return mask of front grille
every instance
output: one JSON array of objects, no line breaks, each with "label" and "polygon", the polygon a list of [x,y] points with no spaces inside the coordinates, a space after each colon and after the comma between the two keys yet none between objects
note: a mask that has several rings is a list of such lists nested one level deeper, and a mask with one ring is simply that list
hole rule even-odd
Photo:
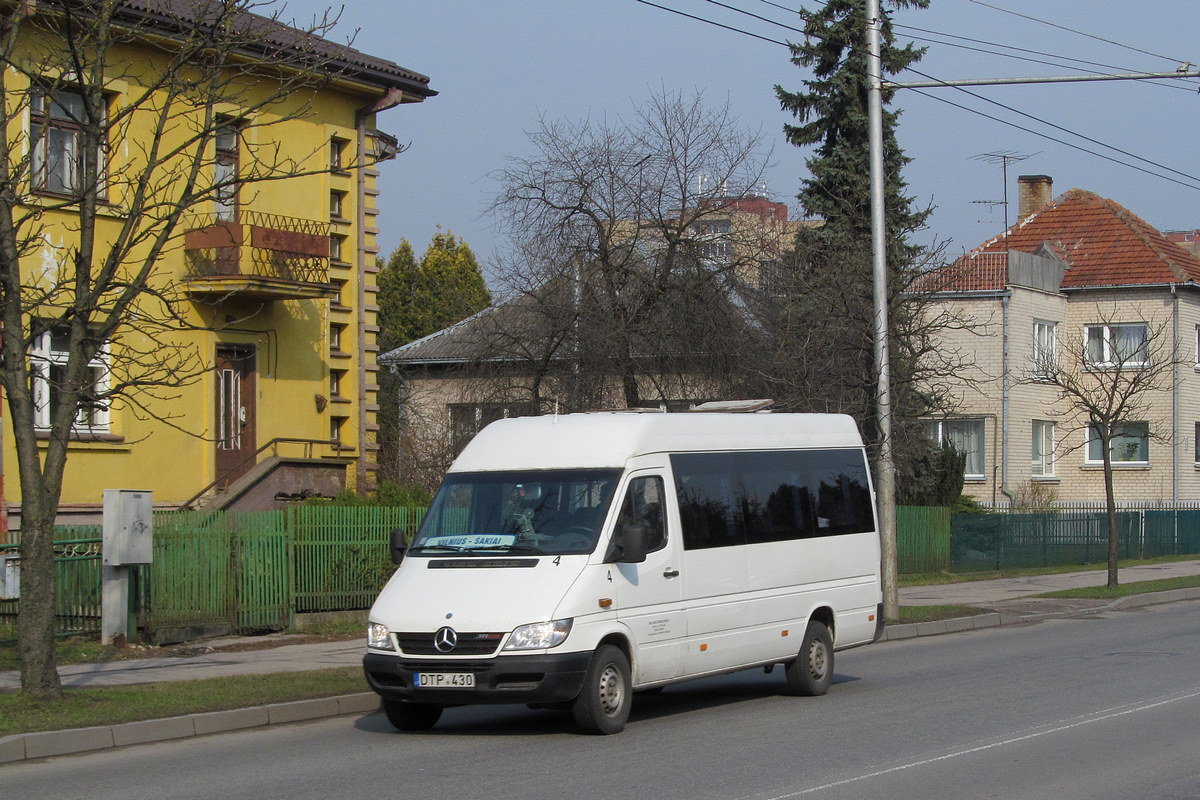
[{"label": "front grille", "polygon": [[450,650],[438,650],[435,645],[435,634],[431,632],[421,632],[417,633],[396,633],[396,638],[401,652],[411,655],[446,656],[468,656],[491,655],[496,651],[505,634],[501,633],[458,633],[456,646]]}]

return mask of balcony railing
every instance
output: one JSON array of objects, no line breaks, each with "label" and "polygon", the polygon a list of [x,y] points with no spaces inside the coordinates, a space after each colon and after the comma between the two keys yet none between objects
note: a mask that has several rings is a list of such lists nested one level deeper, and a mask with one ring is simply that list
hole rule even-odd
[{"label": "balcony railing", "polygon": [[192,293],[215,294],[235,293],[266,298],[326,297],[336,293],[329,281],[330,240],[328,223],[254,211],[243,211],[230,219],[214,214],[196,217],[184,236],[184,248],[188,266],[187,283]]}]

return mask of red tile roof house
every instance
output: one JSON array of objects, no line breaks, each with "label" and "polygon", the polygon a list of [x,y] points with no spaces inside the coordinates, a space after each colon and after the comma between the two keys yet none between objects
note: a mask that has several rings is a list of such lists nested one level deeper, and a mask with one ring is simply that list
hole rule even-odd
[{"label": "red tile roof house", "polygon": [[973,329],[944,332],[942,346],[974,363],[946,385],[955,414],[927,421],[931,435],[952,442],[968,453],[965,492],[988,505],[1021,507],[1026,501],[1104,501],[1102,453],[1088,426],[1061,397],[1059,389],[1039,376],[1054,368],[1103,369],[1119,358],[1127,365],[1143,358],[1160,366],[1158,386],[1140,395],[1138,407],[1114,452],[1116,498],[1120,504],[1200,502],[1200,418],[1200,258],[1115,202],[1076,188],[1053,199],[1048,176],[1022,176],[1020,181],[1020,213],[1017,225],[928,277],[924,288],[934,292],[935,306],[974,321]]}]

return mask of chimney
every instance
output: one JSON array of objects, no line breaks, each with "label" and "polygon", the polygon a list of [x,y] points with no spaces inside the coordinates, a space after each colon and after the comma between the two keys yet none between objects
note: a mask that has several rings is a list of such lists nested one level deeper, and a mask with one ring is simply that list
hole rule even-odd
[{"label": "chimney", "polygon": [[1051,176],[1041,175],[1027,175],[1018,177],[1019,191],[1019,207],[1018,224],[1050,203],[1053,198],[1052,189],[1053,182]]}]

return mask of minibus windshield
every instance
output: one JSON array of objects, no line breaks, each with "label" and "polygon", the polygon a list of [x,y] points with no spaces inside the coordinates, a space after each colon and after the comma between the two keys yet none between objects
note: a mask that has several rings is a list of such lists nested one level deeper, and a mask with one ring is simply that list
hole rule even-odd
[{"label": "minibus windshield", "polygon": [[419,556],[435,556],[451,554],[587,554],[594,549],[621,474],[621,470],[545,470],[513,472],[455,473],[446,476],[407,554]]}]

